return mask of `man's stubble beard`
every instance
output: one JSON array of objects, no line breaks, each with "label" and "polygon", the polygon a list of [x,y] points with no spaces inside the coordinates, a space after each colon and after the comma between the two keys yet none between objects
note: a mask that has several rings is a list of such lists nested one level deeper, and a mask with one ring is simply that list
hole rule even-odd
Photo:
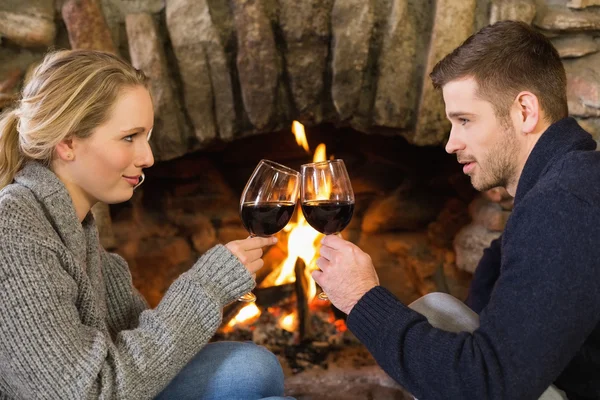
[{"label": "man's stubble beard", "polygon": [[510,121],[506,121],[501,124],[503,130],[502,134],[492,147],[478,163],[479,169],[479,174],[471,175],[471,182],[474,188],[479,191],[485,191],[497,187],[506,187],[511,184],[515,176],[517,167],[516,162],[518,155],[518,143],[515,131]]}]

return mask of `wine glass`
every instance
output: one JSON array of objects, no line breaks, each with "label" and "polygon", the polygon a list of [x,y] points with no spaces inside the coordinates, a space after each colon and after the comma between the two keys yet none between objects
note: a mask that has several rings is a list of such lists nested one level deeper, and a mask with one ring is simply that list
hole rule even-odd
[{"label": "wine glass", "polygon": [[[302,180],[301,193],[301,206],[306,221],[316,230],[326,235],[339,234],[349,223],[353,215],[355,199],[350,180],[343,160],[338,159],[301,165]],[[329,299],[324,292],[319,292],[318,298],[324,300]]]},{"label": "wine glass", "polygon": [[[300,174],[296,171],[285,166],[272,161],[263,159],[259,163],[246,184],[240,199],[240,214],[243,225],[251,236],[267,237],[273,235],[281,230],[287,225],[293,214],[296,206],[300,184]],[[237,300],[245,302],[252,302],[256,300],[254,293],[248,292]]]}]

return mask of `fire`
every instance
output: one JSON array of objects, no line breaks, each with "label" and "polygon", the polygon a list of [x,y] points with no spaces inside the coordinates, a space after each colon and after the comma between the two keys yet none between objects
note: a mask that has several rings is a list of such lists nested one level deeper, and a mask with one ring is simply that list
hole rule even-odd
[{"label": "fire", "polygon": [[326,152],[326,147],[324,143],[322,143],[317,146],[313,158],[313,162],[325,161],[327,159]]},{"label": "fire", "polygon": [[304,148],[305,151],[310,152],[309,147],[305,133],[304,127],[301,123],[297,121],[293,121],[292,126],[292,132],[294,133],[298,145]]},{"label": "fire", "polygon": [[291,313],[280,319],[279,324],[279,326],[287,331],[292,332],[295,330],[296,326],[296,317],[295,313]]},{"label": "fire", "polygon": [[[318,197],[320,198],[317,200],[329,200],[332,188],[332,183],[329,175],[326,178],[326,184],[322,185],[322,189],[325,189],[320,191]],[[325,144],[321,143],[317,147],[314,154],[313,162],[318,162],[327,160],[326,148]]]},{"label": "fire", "polygon": [[235,317],[231,319],[227,325],[227,327],[231,328],[236,325],[242,323],[249,323],[260,316],[261,312],[258,308],[255,303],[250,303],[242,308]]}]

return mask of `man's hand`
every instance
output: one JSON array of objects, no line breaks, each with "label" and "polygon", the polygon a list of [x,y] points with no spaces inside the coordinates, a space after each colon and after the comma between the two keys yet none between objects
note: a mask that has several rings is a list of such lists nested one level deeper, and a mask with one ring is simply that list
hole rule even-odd
[{"label": "man's hand", "polygon": [[262,248],[266,246],[275,244],[278,240],[274,237],[265,238],[261,237],[250,237],[242,240],[237,240],[230,242],[225,245],[241,262],[251,274],[255,274],[259,269],[263,267],[264,263],[262,259],[263,252]]},{"label": "man's hand", "polygon": [[328,235],[322,241],[322,246],[320,250],[320,256],[317,260],[317,264],[321,271],[313,271],[312,276],[328,296],[333,305],[348,315],[356,303],[370,290],[380,284],[370,257],[355,245],[335,235]]}]

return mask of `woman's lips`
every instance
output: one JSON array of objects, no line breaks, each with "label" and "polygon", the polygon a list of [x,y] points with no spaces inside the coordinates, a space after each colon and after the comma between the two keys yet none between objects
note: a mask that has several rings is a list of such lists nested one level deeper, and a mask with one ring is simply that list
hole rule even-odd
[{"label": "woman's lips", "polygon": [[133,186],[136,186],[139,182],[139,178],[141,177],[137,176],[131,177],[127,176],[123,176],[124,179]]}]

